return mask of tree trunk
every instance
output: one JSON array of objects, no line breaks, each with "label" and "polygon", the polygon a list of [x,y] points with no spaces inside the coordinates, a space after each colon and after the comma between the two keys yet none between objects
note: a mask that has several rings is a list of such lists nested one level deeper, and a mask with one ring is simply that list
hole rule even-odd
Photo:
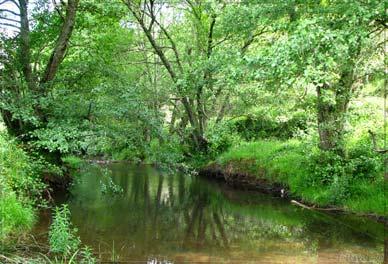
[{"label": "tree trunk", "polygon": [[344,112],[338,112],[335,105],[325,102],[325,95],[323,95],[323,88],[319,87],[318,86],[317,91],[318,98],[317,99],[317,114],[319,138],[319,146],[321,150],[328,151],[338,151],[341,147],[341,143],[343,135],[343,125],[342,120]]},{"label": "tree trunk", "polygon": [[17,120],[13,119],[13,117],[12,113],[8,110],[2,109],[1,112],[2,118],[7,129],[8,133],[14,136],[20,136],[22,133],[23,129],[23,125],[21,121],[22,120]]},{"label": "tree trunk", "polygon": [[352,72],[347,72],[342,74],[337,86],[331,89],[327,86],[317,86],[317,114],[319,138],[319,146],[322,151],[332,151],[337,153],[342,156],[346,155],[343,143],[344,130],[345,118],[349,102],[353,82],[352,79]]},{"label": "tree trunk", "polygon": [[54,49],[51,55],[42,78],[40,82],[41,86],[53,80],[61,63],[64,58],[75,23],[77,7],[78,7],[79,0],[68,0],[66,11],[66,16],[64,21]]},{"label": "tree trunk", "polygon": [[35,89],[35,84],[32,71],[30,57],[30,34],[28,14],[28,8],[26,0],[19,0],[20,20],[20,35],[19,39],[20,43],[20,47],[19,58],[22,66],[22,70],[29,89]]}]

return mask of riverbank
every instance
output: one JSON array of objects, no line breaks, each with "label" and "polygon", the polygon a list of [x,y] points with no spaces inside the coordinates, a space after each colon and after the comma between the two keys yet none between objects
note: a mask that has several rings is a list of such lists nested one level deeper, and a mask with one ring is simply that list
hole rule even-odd
[{"label": "riverbank", "polygon": [[[350,175],[351,171],[343,171],[341,175],[332,170],[333,165],[321,158],[318,164],[314,150],[296,140],[282,141],[270,140],[245,143],[235,147],[222,154],[214,161],[209,163],[200,170],[201,175],[222,180],[235,187],[246,189],[252,189],[278,196],[289,197],[309,207],[347,212],[369,216],[384,222],[388,221],[388,216],[385,209],[386,203],[384,192],[388,186],[384,180],[382,171],[372,171],[365,177],[361,177],[357,171]],[[349,164],[355,164],[350,159]]]}]

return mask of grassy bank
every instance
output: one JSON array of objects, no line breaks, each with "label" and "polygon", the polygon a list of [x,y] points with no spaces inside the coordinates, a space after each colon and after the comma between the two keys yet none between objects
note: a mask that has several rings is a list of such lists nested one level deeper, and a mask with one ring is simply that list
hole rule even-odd
[{"label": "grassy bank", "polygon": [[296,140],[281,141],[272,140],[249,142],[232,148],[221,154],[214,162],[222,168],[228,168],[229,173],[241,173],[264,179],[272,183],[280,183],[288,187],[292,195],[298,197],[304,202],[324,207],[329,206],[340,207],[348,211],[365,214],[387,215],[385,208],[384,185],[387,187],[383,177],[382,158],[367,149],[360,150],[355,148],[349,150],[348,158],[344,160],[332,154],[321,153],[314,147]]},{"label": "grassy bank", "polygon": [[42,203],[41,194],[45,186],[40,180],[38,173],[40,164],[36,161],[32,160],[22,149],[18,147],[17,143],[4,133],[0,133],[0,140],[0,215],[2,216],[0,220],[0,244],[6,247],[30,230],[35,222],[36,218],[36,208],[41,201]]},{"label": "grassy bank", "polygon": [[[57,167],[48,163],[38,155],[32,153],[28,154],[23,149],[18,141],[8,135],[4,132],[0,132],[0,263],[35,263],[95,263],[91,250],[86,247],[82,247],[81,242],[77,234],[70,221],[70,213],[66,206],[55,209],[53,217],[53,223],[50,227],[48,245],[44,244],[40,244],[31,236],[30,232],[38,219],[38,209],[48,206],[48,201],[42,196],[49,191],[49,186],[43,182],[42,177],[59,170]],[[75,167],[79,164],[79,160],[70,156],[64,159],[65,164]]]}]

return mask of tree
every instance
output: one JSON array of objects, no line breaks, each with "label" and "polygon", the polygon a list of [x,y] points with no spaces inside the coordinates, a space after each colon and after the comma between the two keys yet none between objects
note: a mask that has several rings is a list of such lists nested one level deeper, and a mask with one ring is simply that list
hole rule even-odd
[{"label": "tree", "polygon": [[[45,9],[42,13],[36,12],[30,15],[28,11],[32,8],[27,0],[11,1],[3,1],[14,4],[7,9],[2,9],[0,18],[1,24],[6,25],[4,21],[11,21],[17,24],[12,26],[17,28],[17,35],[13,37],[2,36],[3,54],[1,62],[3,66],[0,72],[2,81],[2,96],[1,113],[4,121],[10,133],[23,139],[28,139],[28,133],[40,127],[44,127],[47,123],[48,114],[45,108],[45,100],[49,94],[55,77],[68,49],[69,41],[73,31],[79,0],[69,0],[66,5],[61,2],[61,6],[54,5],[55,10],[60,14],[65,8],[65,16],[61,16],[50,18],[53,14]],[[52,34],[50,30],[55,32],[55,40],[48,59],[44,66],[42,63],[43,51],[47,49],[45,42],[40,48],[33,45],[37,42],[34,35],[35,31],[41,34],[45,32],[39,31],[45,27],[44,21],[51,18],[52,26],[49,25],[46,33]],[[17,17],[18,19],[9,18],[6,14],[11,14]],[[56,20],[61,20],[57,29],[55,24]],[[27,107],[21,107],[25,101]],[[31,31],[31,25],[33,25],[33,30]],[[12,11],[15,9],[19,11]]]},{"label": "tree", "polygon": [[[205,134],[208,120],[215,117],[218,123],[225,114],[230,94],[228,88],[236,83],[243,75],[243,70],[234,66],[241,65],[244,54],[259,35],[265,33],[259,25],[250,23],[244,30],[244,35],[240,32],[224,31],[222,22],[227,9],[232,9],[236,6],[245,6],[243,3],[230,4],[214,1],[205,2],[188,0],[178,3],[160,3],[154,0],[138,1],[124,1],[134,19],[146,38],[153,51],[158,57],[176,90],[175,99],[170,126],[171,132],[185,128],[189,123],[194,146],[198,150],[206,151],[208,143]],[[258,18],[254,11],[254,15],[247,17],[250,21]],[[176,128],[175,124],[180,115],[181,121]],[[163,17],[162,11],[169,14],[167,19]],[[183,106],[183,115],[178,114]]]},{"label": "tree", "polygon": [[[297,15],[298,20],[288,25],[288,29],[279,39],[267,58],[272,58],[261,62],[264,67],[258,74],[262,78],[272,78],[271,86],[275,83],[282,88],[293,86],[304,86],[310,89],[314,89],[316,94],[316,105],[319,140],[319,147],[325,151],[333,151],[345,156],[344,141],[344,127],[349,103],[358,93],[367,79],[383,69],[382,57],[384,52],[382,46],[386,41],[383,37],[383,32],[386,28],[386,18],[384,11],[383,3],[376,1],[363,2],[359,1],[322,1],[318,3],[306,3],[301,9],[310,11]],[[273,69],[262,75],[269,67]]]}]

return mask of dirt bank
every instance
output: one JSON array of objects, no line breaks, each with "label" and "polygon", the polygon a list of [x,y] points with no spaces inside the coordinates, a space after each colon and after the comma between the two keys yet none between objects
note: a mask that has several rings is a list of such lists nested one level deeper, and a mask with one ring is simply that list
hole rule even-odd
[{"label": "dirt bank", "polygon": [[262,176],[266,173],[264,169],[260,169],[258,175],[254,175],[239,169],[233,162],[222,166],[216,163],[212,163],[200,169],[199,174],[200,176],[223,181],[229,185],[237,189],[250,190],[254,190],[263,193],[269,194],[278,197],[282,197],[289,200],[297,206],[310,210],[314,210],[332,212],[354,214],[362,217],[366,217],[388,225],[388,217],[381,216],[373,214],[359,214],[348,211],[344,208],[333,207],[329,206],[325,207],[321,207],[304,201],[296,195],[290,193],[287,186],[271,181]]},{"label": "dirt bank", "polygon": [[225,182],[229,185],[237,189],[250,190],[255,190],[264,193],[279,197],[290,198],[289,193],[287,187],[282,185],[278,183],[270,182],[269,180],[251,175],[249,173],[237,171],[234,169],[233,165],[230,164],[223,167],[217,164],[211,164],[199,170],[199,175],[205,177],[213,179],[221,180]]}]

